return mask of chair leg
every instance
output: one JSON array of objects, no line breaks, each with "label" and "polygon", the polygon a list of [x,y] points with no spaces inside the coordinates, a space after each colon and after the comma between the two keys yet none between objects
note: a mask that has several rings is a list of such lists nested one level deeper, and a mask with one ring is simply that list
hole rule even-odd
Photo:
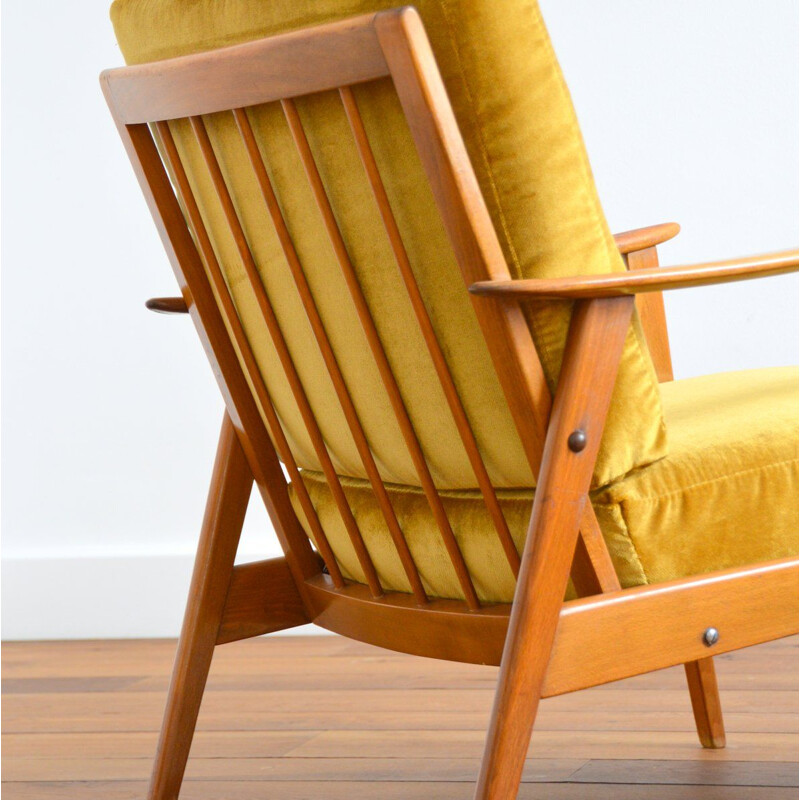
[{"label": "chair leg", "polygon": [[632,298],[615,298],[613,302],[579,302],[574,308],[561,371],[551,413],[535,498],[507,633],[496,695],[474,800],[511,800],[516,797],[550,658],[578,536],[578,530],[585,513],[589,486],[633,303]]},{"label": "chair leg", "polygon": [[185,615],[177,652],[148,795],[149,800],[177,800],[180,790],[213,652],[217,639],[243,522],[251,491],[253,478],[230,419],[226,413],[223,421]]},{"label": "chair leg", "polygon": [[715,669],[712,656],[698,660],[686,663],[685,668],[698,735],[701,743],[704,748],[716,749],[725,748],[726,740],[721,705]]}]

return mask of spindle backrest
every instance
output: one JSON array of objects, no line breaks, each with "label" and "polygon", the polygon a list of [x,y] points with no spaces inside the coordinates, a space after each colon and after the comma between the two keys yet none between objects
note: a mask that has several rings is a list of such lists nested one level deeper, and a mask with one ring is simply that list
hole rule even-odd
[{"label": "spindle backrest", "polygon": [[[288,558],[299,579],[315,572],[314,558],[289,501],[286,482],[278,478],[278,458],[283,464],[310,533],[336,587],[346,582],[301,476],[302,468],[321,469],[343,520],[363,579],[375,598],[384,591],[339,477],[349,472],[340,455],[332,453],[325,427],[309,398],[298,360],[254,254],[258,245],[252,224],[243,219],[223,154],[233,123],[252,170],[250,175],[274,229],[287,268],[358,455],[358,470],[369,479],[416,602],[427,603],[426,590],[383,483],[392,473],[379,463],[359,414],[351,385],[307,277],[307,271],[254,128],[254,108],[278,104],[366,341],[414,472],[409,482],[423,489],[468,608],[481,605],[440,497],[438,484],[376,324],[374,304],[368,302],[328,190],[318,167],[298,102],[322,92],[337,92],[410,305],[472,473],[513,574],[519,571],[519,557],[496,496],[494,486],[405,248],[401,232],[362,119],[355,91],[359,85],[389,78],[397,94],[465,285],[484,280],[511,277],[418,15],[410,8],[383,12],[186,57],[109,71],[102,78],[105,92],[237,427],[243,440]],[[551,395],[521,308],[476,298],[472,302],[532,476],[538,473]],[[198,197],[203,184],[212,186],[228,229],[222,233],[210,231],[209,212]],[[244,324],[243,304],[254,304],[268,337]],[[300,416],[308,445],[286,427],[290,415]],[[281,396],[278,375],[288,388],[291,405]],[[272,357],[263,355],[265,339],[271,341]],[[226,251],[221,240],[228,236],[234,249]]]}]

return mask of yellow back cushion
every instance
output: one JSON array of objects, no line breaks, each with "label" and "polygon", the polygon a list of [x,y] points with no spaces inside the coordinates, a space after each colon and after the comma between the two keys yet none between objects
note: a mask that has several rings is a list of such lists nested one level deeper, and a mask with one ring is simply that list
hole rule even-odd
[{"label": "yellow back cushion", "polygon": [[[419,7],[469,154],[512,274],[516,277],[545,277],[624,270],[600,207],[575,115],[536,3],[528,0],[420,0]],[[497,487],[533,486],[534,482],[396,96],[389,80],[356,87],[356,97],[416,276],[491,477]],[[450,489],[475,487],[476,482],[401,281],[338,95],[330,92],[299,99],[297,105],[356,270],[437,486]],[[251,119],[291,233],[381,474],[388,483],[419,484],[279,106],[271,103],[254,110]],[[111,19],[127,63],[140,63],[202,51],[394,6],[390,0],[114,0]],[[338,472],[358,478],[365,473],[292,280],[232,117],[219,113],[206,122],[270,298]],[[265,328],[203,162],[187,126],[174,123],[174,134],[250,341],[300,466],[319,470],[319,464]],[[637,321],[629,334],[593,483],[598,486],[664,455],[666,446],[657,380]],[[570,313],[569,305],[549,302],[530,309],[529,324],[551,388],[557,379]]]}]

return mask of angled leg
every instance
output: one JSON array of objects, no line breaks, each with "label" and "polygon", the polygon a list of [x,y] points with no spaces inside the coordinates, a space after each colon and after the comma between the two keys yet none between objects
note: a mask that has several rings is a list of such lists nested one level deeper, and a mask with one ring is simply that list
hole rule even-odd
[{"label": "angled leg", "polygon": [[685,668],[696,726],[700,742],[704,748],[716,749],[725,748],[726,740],[722,712],[714,664],[712,656],[700,660],[686,663]]},{"label": "angled leg", "polygon": [[633,305],[632,296],[605,300],[580,301],[576,303],[550,420],[536,494],[502,660],[501,671],[476,794],[476,800],[509,800],[516,797],[553,643],[585,506],[590,482]]},{"label": "angled leg", "polygon": [[214,648],[217,639],[253,478],[227,412],[223,421],[189,595],[148,795],[149,800],[177,800],[186,765]]},{"label": "angled leg", "polygon": [[[725,737],[719,693],[712,657],[700,661],[686,663],[685,667],[698,735],[703,746],[707,748],[721,748],[725,746]],[[639,314],[659,381],[664,382],[674,380],[662,293],[640,294],[636,301]],[[659,260],[656,246],[651,246],[641,250],[629,252],[626,257],[627,267],[632,270],[659,267]]]}]

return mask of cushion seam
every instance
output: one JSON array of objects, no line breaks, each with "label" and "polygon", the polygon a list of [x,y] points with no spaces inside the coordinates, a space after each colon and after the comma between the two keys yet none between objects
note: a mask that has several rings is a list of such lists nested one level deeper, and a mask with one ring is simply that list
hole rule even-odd
[{"label": "cushion seam", "polygon": [[613,501],[606,503],[599,503],[600,505],[611,506],[624,503],[651,502],[656,502],[664,498],[679,494],[697,488],[744,475],[790,464],[798,464],[798,458],[792,458],[759,466],[740,470],[713,478],[701,481],[663,493],[633,498],[623,498],[617,501]]}]

